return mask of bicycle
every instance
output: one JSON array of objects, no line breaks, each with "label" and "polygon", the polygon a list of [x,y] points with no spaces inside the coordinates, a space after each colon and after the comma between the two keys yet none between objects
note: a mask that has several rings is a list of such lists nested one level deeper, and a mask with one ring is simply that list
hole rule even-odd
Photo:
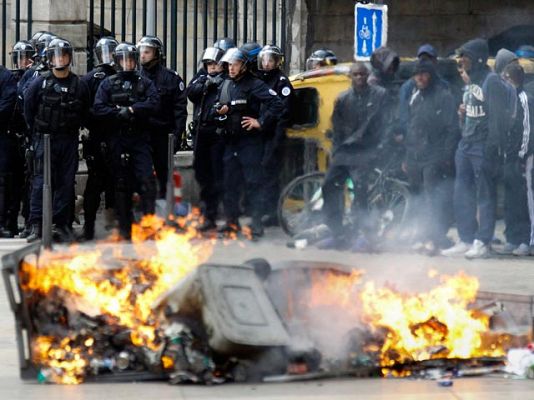
[{"label": "bicycle", "polygon": [[[322,188],[326,174],[322,172],[313,172],[298,177],[289,183],[282,191],[279,199],[277,212],[280,224],[285,233],[292,236],[317,227],[323,223],[322,209],[323,205]],[[402,226],[406,220],[410,204],[410,193],[408,187],[408,183],[394,176],[387,167],[383,169],[375,168],[368,187],[368,202],[369,212],[377,216],[378,228],[378,236],[391,238],[399,234]],[[345,182],[344,199],[344,224],[354,224],[354,214],[350,211],[354,198],[358,195],[355,191],[353,182],[350,178]]]}]

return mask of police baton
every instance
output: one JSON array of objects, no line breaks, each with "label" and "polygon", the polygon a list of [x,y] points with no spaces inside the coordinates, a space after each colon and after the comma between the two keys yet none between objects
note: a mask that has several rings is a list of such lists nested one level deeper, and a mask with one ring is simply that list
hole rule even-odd
[{"label": "police baton", "polygon": [[51,181],[51,154],[50,135],[45,133],[43,139],[44,145],[44,165],[43,198],[42,221],[42,240],[43,246],[47,249],[52,249],[52,204]]},{"label": "police baton", "polygon": [[174,141],[175,139],[174,134],[168,134],[168,155],[167,162],[168,172],[167,177],[166,200],[166,216],[168,223],[172,214],[173,216],[174,206],[174,187],[173,183],[174,161]]}]

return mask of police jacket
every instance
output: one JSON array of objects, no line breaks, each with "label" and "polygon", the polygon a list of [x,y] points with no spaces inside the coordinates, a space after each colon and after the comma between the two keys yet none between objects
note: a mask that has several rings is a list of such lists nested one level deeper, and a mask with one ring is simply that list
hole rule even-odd
[{"label": "police jacket", "polygon": [[383,119],[382,108],[386,98],[386,91],[382,87],[371,85],[362,91],[357,91],[352,87],[341,93],[335,101],[332,119],[333,128],[332,139],[333,144],[332,155],[332,164],[337,165],[364,165],[374,160],[377,156],[379,146],[382,140]]},{"label": "police jacket", "polygon": [[164,134],[172,133],[176,136],[180,136],[185,130],[187,115],[187,100],[184,82],[177,72],[167,69],[159,63],[149,69],[142,68],[141,75],[153,81],[159,94],[159,106],[156,112],[149,117],[149,124],[152,128],[152,132]]},{"label": "police jacket", "polygon": [[24,99],[24,95],[26,91],[29,87],[33,80],[38,77],[49,71],[48,66],[43,63],[38,63],[40,64],[33,65],[26,70],[19,81],[17,91],[18,96],[22,99]]},{"label": "police jacket", "polygon": [[[152,81],[139,75],[137,72],[129,73],[122,72],[107,78],[102,82],[98,89],[93,106],[94,116],[109,124],[109,130],[110,134],[131,133],[146,133],[150,132],[149,118],[158,110],[159,104],[159,96],[156,87]],[[124,121],[119,118],[120,107],[132,107],[133,113],[129,121]]]},{"label": "police jacket", "polygon": [[516,103],[516,94],[514,89],[510,85],[506,83],[496,74],[490,71],[488,66],[482,68],[468,73],[471,81],[464,96],[464,102],[466,110],[465,118],[462,124],[462,140],[466,143],[482,143],[496,152],[497,148],[502,145],[503,140],[511,125],[511,116],[515,115]]},{"label": "police jacket", "polygon": [[406,152],[408,159],[423,162],[429,162],[452,161],[459,137],[458,121],[454,98],[448,89],[441,84],[434,75],[429,87],[423,90],[414,90],[408,102],[408,122],[405,140]]},{"label": "police jacket", "polygon": [[220,87],[227,77],[226,73],[222,73],[211,76],[204,74],[200,75],[194,80],[190,84],[187,89],[187,93],[189,100],[195,105],[193,118],[197,125],[200,131],[213,130],[214,132],[217,126],[212,117],[213,115],[213,108],[218,100],[218,92]]},{"label": "police jacket", "polygon": [[279,142],[285,137],[285,130],[288,126],[291,112],[291,104],[293,96],[293,88],[289,80],[279,68],[268,72],[264,72],[261,76],[262,80],[266,83],[268,87],[276,92],[283,105],[283,112],[280,116],[275,127],[273,127],[272,139]]},{"label": "police jacket", "polygon": [[98,66],[89,72],[80,79],[87,84],[90,94],[90,103],[91,105],[89,113],[88,120],[86,126],[89,130],[91,134],[97,133],[97,131],[102,130],[99,127],[98,120],[95,116],[93,106],[99,86],[107,77],[112,76],[116,74],[116,70],[112,66],[108,64],[103,64]]},{"label": "police jacket", "polygon": [[12,73],[1,65],[0,68],[0,134],[5,133],[11,120],[16,101],[16,97],[17,83]]},{"label": "police jacket", "polygon": [[[9,124],[9,132],[17,134],[24,134],[27,132],[27,128],[26,123],[24,119],[23,112],[23,101],[21,97],[17,94],[17,97],[11,120]],[[27,69],[22,70],[12,70],[13,75],[17,83],[17,92],[18,94],[18,88],[20,81],[25,73],[27,72]]]},{"label": "police jacket", "polygon": [[[218,118],[222,123],[225,136],[237,138],[243,136],[248,136],[260,133],[264,133],[264,129],[273,126],[283,112],[283,105],[278,97],[276,92],[269,88],[264,82],[247,72],[237,80],[227,79],[221,86],[219,90],[219,103],[229,106],[229,112],[224,116]],[[247,131],[241,124],[244,116],[257,119],[261,126],[260,130],[255,129],[251,131]]]},{"label": "police jacket", "polygon": [[25,93],[24,102],[24,116],[28,125],[34,133],[57,135],[78,135],[78,130],[85,122],[90,104],[90,95],[86,84],[78,76],[71,72],[66,78],[58,78],[49,70],[48,72],[34,79]]},{"label": "police jacket", "polygon": [[186,94],[190,101],[193,102],[193,116],[198,115],[198,108],[200,105],[200,103],[196,103],[189,97],[189,93],[191,89],[195,86],[192,86],[194,82],[196,82],[199,78],[203,77],[205,77],[201,79],[206,79],[207,77],[207,72],[202,66],[195,74],[187,86],[186,90]]}]

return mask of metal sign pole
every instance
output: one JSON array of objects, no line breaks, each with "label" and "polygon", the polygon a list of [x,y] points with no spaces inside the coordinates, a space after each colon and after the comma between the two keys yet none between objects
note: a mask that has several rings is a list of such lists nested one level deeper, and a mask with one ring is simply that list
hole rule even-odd
[{"label": "metal sign pole", "polygon": [[173,213],[174,207],[174,187],[173,183],[174,161],[174,142],[175,138],[173,134],[168,134],[168,157],[167,161],[168,165],[167,184],[166,193],[166,207],[167,205],[166,213],[166,217],[168,221]]},{"label": "metal sign pole", "polygon": [[52,204],[51,171],[51,156],[50,135],[46,133],[43,138],[44,146],[44,161],[43,166],[44,170],[43,193],[42,223],[42,238],[43,246],[48,249],[52,249]]}]

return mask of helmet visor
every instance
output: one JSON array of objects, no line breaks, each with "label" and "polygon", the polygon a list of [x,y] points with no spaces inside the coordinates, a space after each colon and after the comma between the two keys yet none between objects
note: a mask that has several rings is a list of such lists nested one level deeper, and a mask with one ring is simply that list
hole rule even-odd
[{"label": "helmet visor", "polygon": [[269,71],[279,68],[282,62],[282,59],[280,55],[269,51],[261,51],[258,57],[258,70]]},{"label": "helmet visor", "polygon": [[99,64],[109,64],[109,65],[113,64],[114,60],[113,56],[114,56],[115,47],[117,47],[114,45],[104,44],[96,48],[96,52],[97,58]]},{"label": "helmet visor", "polygon": [[138,57],[136,53],[130,52],[122,52],[115,56],[116,62],[120,69],[120,70],[128,72],[129,71],[134,71],[138,70]]},{"label": "helmet visor", "polygon": [[311,58],[307,60],[306,65],[306,70],[314,70],[322,67],[323,65],[324,67],[324,62],[325,61],[321,60]]},{"label": "helmet visor", "polygon": [[228,50],[227,50],[223,57],[221,58],[221,62],[227,63],[231,63],[237,61],[237,60],[242,61],[241,56],[242,58],[242,53],[237,49],[239,48],[232,48]]},{"label": "helmet visor", "polygon": [[25,69],[30,65],[33,63],[32,54],[29,53],[31,52],[21,51],[16,51],[11,54],[12,69]]},{"label": "helmet visor", "polygon": [[72,48],[63,48],[58,46],[47,50],[46,53],[47,59],[50,67],[58,69],[67,67],[73,65],[72,52]]},{"label": "helmet visor", "polygon": [[152,61],[158,58],[158,49],[154,46],[152,45],[142,44],[137,46],[141,62],[143,65]]},{"label": "helmet visor", "polygon": [[211,62],[216,62],[218,63],[221,59],[222,53],[220,49],[213,47],[209,47],[204,50],[204,52],[202,58],[202,62],[206,63]]}]

